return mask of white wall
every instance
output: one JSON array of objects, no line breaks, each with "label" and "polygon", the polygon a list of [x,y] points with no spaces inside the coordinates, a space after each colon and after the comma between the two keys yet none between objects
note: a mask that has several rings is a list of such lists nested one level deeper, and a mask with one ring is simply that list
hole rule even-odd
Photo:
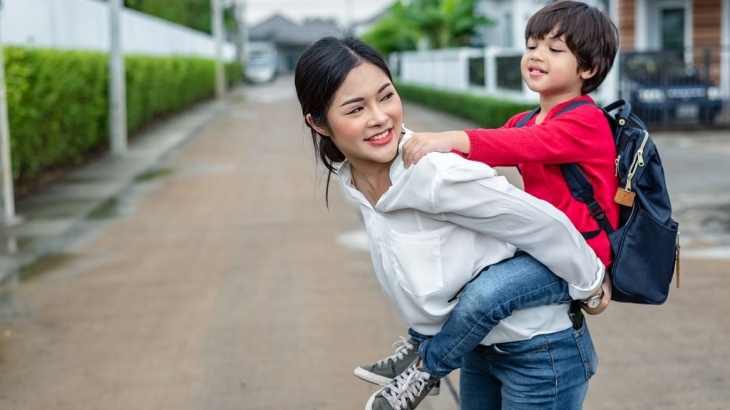
[{"label": "white wall", "polygon": [[[108,3],[95,0],[4,0],[0,26],[0,36],[4,44],[9,44],[53,48],[107,51],[109,47],[109,18]],[[131,10],[125,9],[122,14],[122,46],[125,53],[160,55],[182,55],[215,58],[215,49],[213,37],[207,34],[181,26]],[[226,62],[235,59],[236,53],[234,44],[226,43],[223,48],[223,55]]]},{"label": "white wall", "polygon": [[[472,92],[509,100],[537,104],[539,100],[539,95],[531,90],[523,83],[521,91],[498,88],[496,76],[497,71],[496,58],[502,56],[522,56],[524,48],[513,48],[487,47],[483,49],[468,48],[412,51],[391,54],[389,60],[391,68],[399,67],[399,79],[404,83],[428,86],[441,89]],[[605,105],[618,99],[619,92],[616,63],[613,68],[601,86],[592,95],[596,100]],[[485,84],[481,86],[469,85],[468,63],[470,58],[481,57],[485,59]]]},{"label": "white wall", "polygon": [[448,49],[416,51],[399,53],[400,59],[400,79],[404,82],[423,85],[439,88],[458,90],[465,90],[469,89],[468,76],[468,61],[470,56],[482,56],[482,49],[464,49]]}]

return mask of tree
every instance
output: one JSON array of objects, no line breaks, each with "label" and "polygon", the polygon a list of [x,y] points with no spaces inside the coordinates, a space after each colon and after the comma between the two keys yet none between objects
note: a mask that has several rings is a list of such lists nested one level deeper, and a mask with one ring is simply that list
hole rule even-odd
[{"label": "tree", "polygon": [[406,6],[399,1],[392,5],[383,17],[366,33],[361,36],[361,39],[374,47],[383,55],[387,55],[395,51],[415,50],[421,34],[416,24],[412,21],[402,19]]},{"label": "tree", "polygon": [[402,17],[409,20],[414,21],[432,48],[441,48],[465,46],[469,44],[471,37],[475,35],[478,27],[492,24],[486,17],[475,15],[476,0],[413,0]]},{"label": "tree", "polygon": [[419,42],[425,40],[430,48],[460,47],[468,45],[479,27],[493,23],[486,18],[475,14],[476,0],[411,0],[409,4],[405,4],[401,1],[396,2],[388,11],[386,15],[375,25],[371,31],[363,35],[363,39],[376,47],[383,53],[414,49]]},{"label": "tree", "polygon": [[[209,34],[212,32],[211,21],[211,0],[124,0],[125,7],[147,14]],[[224,8],[224,24],[227,32],[235,31],[235,24],[234,11],[232,7]]]}]

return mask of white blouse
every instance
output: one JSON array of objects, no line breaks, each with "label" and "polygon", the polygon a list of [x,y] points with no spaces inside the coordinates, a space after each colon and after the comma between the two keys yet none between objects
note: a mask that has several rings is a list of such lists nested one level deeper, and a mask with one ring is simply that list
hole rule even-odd
[{"label": "white blouse", "polygon": [[[389,170],[392,185],[373,207],[353,185],[349,164],[346,160],[337,171],[347,191],[359,205],[368,235],[373,266],[380,284],[408,325],[423,335],[433,335],[440,329],[456,302],[448,302],[473,276],[487,266],[513,256],[516,247],[524,250],[568,282],[571,296],[575,299],[587,298],[600,286],[606,269],[566,216],[553,206],[526,193],[510,184],[491,167],[450,153],[430,153],[408,169],[404,168],[400,153]],[[484,345],[529,339],[536,335],[560,331],[572,326],[567,314],[568,304],[557,304],[516,311],[496,327],[483,341]],[[409,132],[401,141],[401,146],[410,136]]]}]

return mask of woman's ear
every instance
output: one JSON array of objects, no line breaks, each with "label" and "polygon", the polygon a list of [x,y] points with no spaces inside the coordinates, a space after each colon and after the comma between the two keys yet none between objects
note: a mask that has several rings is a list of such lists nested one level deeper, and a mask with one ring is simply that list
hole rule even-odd
[{"label": "woman's ear", "polygon": [[323,136],[329,137],[329,136],[324,128],[319,126],[315,124],[312,118],[311,114],[306,114],[305,119],[307,123],[313,129],[319,134]]}]

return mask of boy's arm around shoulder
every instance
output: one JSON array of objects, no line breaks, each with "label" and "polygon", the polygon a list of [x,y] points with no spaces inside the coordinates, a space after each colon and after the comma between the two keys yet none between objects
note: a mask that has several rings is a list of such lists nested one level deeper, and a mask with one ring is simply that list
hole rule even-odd
[{"label": "boy's arm around shoulder", "polygon": [[540,124],[515,128],[516,118],[511,119],[505,128],[493,129],[474,129],[465,131],[469,138],[470,150],[467,158],[495,166],[505,166],[526,163],[534,163],[557,164],[582,162],[599,154],[614,150],[612,131],[601,109],[593,105],[582,105],[555,117],[549,117]]},{"label": "boy's arm around shoulder", "polygon": [[548,203],[532,196],[512,185],[491,168],[483,164],[465,160],[456,155],[444,154],[431,154],[416,164],[411,171],[423,172],[431,182],[428,192],[430,213],[442,215],[444,219],[456,224],[493,237],[516,246],[530,254],[556,274],[568,282],[572,299],[583,299],[594,293],[601,284],[606,269],[594,252],[564,214]]},{"label": "boy's arm around shoulder", "polygon": [[454,151],[458,153],[467,154],[470,149],[470,144],[468,136],[464,131],[447,131],[443,132],[427,132],[413,133],[410,139],[403,144],[403,158],[404,166],[407,168],[416,163],[427,154],[431,152],[440,152],[442,153]]}]

